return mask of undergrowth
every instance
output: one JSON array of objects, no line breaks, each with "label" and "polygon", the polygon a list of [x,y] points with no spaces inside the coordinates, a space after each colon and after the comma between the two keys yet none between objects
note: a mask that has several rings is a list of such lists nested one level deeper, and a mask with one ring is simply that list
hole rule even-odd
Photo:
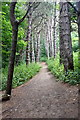
[{"label": "undergrowth", "polygon": [[41,57],[40,60],[40,62],[46,62],[47,61],[47,57]]},{"label": "undergrowth", "polygon": [[52,58],[48,60],[47,59],[48,68],[51,72],[53,74],[59,79],[57,80],[60,80],[66,83],[68,83],[72,85],[75,85],[80,83],[80,77],[78,67],[78,52],[77,52],[73,54],[74,56],[74,71],[68,70],[67,75],[64,71],[64,67],[62,63],[62,65],[59,64],[59,55],[56,56],[58,57],[54,58],[56,59]]},{"label": "undergrowth", "polygon": [[[21,64],[15,67],[14,72],[13,78],[13,82],[12,85],[13,83],[13,88],[14,88],[21,85],[26,82],[31,78],[38,72],[39,72],[39,71],[41,67],[38,63],[32,63],[26,66],[26,64]],[[2,70],[2,85],[0,89],[1,90],[5,90],[6,88],[7,75],[8,71],[7,73],[7,68],[3,69]]]}]

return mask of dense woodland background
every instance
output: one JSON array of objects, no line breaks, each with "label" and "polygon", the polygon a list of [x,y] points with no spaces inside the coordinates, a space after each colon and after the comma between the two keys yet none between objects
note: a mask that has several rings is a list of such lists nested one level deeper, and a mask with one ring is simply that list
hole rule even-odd
[{"label": "dense woodland background", "polygon": [[[6,89],[7,91],[7,94],[11,94],[10,88],[11,90],[12,86],[14,88],[22,84],[28,80],[33,76],[40,70],[40,66],[39,62],[46,62],[48,65],[49,70],[60,80],[64,82],[67,82],[73,85],[79,84],[80,82],[80,76],[79,71],[80,67],[79,60],[79,54],[80,34],[80,2],[76,3],[64,2],[59,3],[55,2],[51,3],[47,2],[13,2],[11,3],[7,2],[3,2],[2,5],[2,86],[0,90],[4,90]],[[14,70],[14,75],[13,73]],[[7,89],[6,88],[7,84]]]}]

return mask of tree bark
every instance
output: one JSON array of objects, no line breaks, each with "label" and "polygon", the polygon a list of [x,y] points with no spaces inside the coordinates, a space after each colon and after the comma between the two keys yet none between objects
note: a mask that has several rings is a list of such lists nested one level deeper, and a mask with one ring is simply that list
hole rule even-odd
[{"label": "tree bark", "polygon": [[54,7],[54,24],[53,29],[54,27],[53,31],[53,35],[54,39],[53,37],[54,50],[54,59],[56,56],[56,1],[54,4],[55,9]]},{"label": "tree bark", "polygon": [[[12,0],[12,1],[10,5],[10,19],[12,27],[12,45],[11,49],[12,47],[10,58],[8,72],[7,84],[6,91],[6,95],[11,95],[12,86],[12,82],[14,69],[14,64],[16,51],[17,41],[18,31],[18,27],[20,23],[24,20],[28,13],[28,11],[26,13],[23,17],[23,18],[18,21],[16,20],[15,11],[15,7],[17,3],[17,0],[15,0],[15,3],[14,0]],[[6,97],[8,99],[11,97]],[[29,9],[28,10],[30,10],[30,6]]]},{"label": "tree bark", "polygon": [[37,44],[36,57],[36,62],[39,62],[40,60],[40,33],[41,32],[37,33]]},{"label": "tree bark", "polygon": [[51,28],[52,24],[52,20],[53,19],[49,18],[48,26],[49,24],[48,29],[49,38],[48,36],[49,40],[49,52],[50,50],[49,54],[51,58],[52,56],[52,29]]},{"label": "tree bark", "polygon": [[15,55],[16,51],[17,40],[18,30],[18,23],[16,21],[13,27],[12,34],[13,32],[12,39],[12,47],[10,59],[9,65],[8,76],[7,84],[6,93],[7,94],[11,95],[12,83],[13,74],[14,68]]},{"label": "tree bark", "polygon": [[31,27],[32,29],[31,24],[32,20],[31,22],[32,19],[31,14],[32,16],[31,12],[28,17],[28,26],[27,35],[26,42],[27,40],[26,53],[26,64],[27,66],[30,62],[30,44],[31,42],[30,43],[31,39]]},{"label": "tree bark", "polygon": [[8,75],[7,81],[6,94],[7,94],[11,95],[12,83],[13,74],[14,70],[14,64],[15,58],[16,48],[17,42],[18,28],[18,23],[15,18],[14,11],[15,7],[17,2],[12,2],[10,8],[10,18],[12,26],[12,48],[10,58],[9,64]]},{"label": "tree bark", "polygon": [[[59,20],[59,35],[60,39],[59,44],[60,48],[59,46],[60,54],[60,64],[64,63],[63,62],[64,57],[63,59],[64,54],[63,43],[64,42],[63,39],[63,34],[61,33],[63,33],[62,29],[63,21],[62,12],[61,14],[62,10],[60,13]],[[61,1],[60,3],[60,9],[62,9],[62,7],[63,3]]]},{"label": "tree bark", "polygon": [[60,60],[61,58],[61,63],[65,64],[64,65],[65,72],[66,71],[68,71],[68,69],[74,70],[73,61],[73,56],[72,47],[71,34],[70,27],[71,29],[70,25],[70,21],[69,10],[69,6],[67,2],[63,3],[62,3],[59,5],[63,8],[62,9],[60,16],[60,58],[61,56]]},{"label": "tree bark", "polygon": [[48,22],[47,24],[45,33],[46,35],[46,51],[48,59],[50,58],[49,53],[49,37],[48,26]]},{"label": "tree bark", "polygon": [[32,36],[32,62],[35,62],[35,50],[34,52],[35,47],[34,49],[35,45],[34,36]]},{"label": "tree bark", "polygon": [[32,48],[33,50],[32,45],[32,34],[31,32],[30,43],[30,64],[32,61]]},{"label": "tree bark", "polygon": [[53,19],[53,15],[52,17],[51,20],[52,18],[51,29],[51,39],[52,47],[51,45],[52,53],[51,57],[55,56],[54,55],[54,50],[53,37],[53,30],[54,32],[53,28],[54,20]]}]

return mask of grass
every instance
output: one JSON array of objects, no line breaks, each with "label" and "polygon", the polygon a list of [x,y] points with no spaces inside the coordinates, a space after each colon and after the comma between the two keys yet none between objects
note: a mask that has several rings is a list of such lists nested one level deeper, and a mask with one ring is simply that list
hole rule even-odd
[{"label": "grass", "polygon": [[74,71],[68,70],[67,76],[65,72],[64,73],[64,68],[63,63],[61,66],[59,63],[59,55],[56,55],[58,56],[54,59],[52,58],[48,60],[47,59],[48,68],[51,72],[53,74],[59,79],[57,80],[60,80],[66,83],[68,83],[72,85],[75,85],[80,83],[80,77],[78,67],[78,52],[74,52],[76,53],[73,53],[74,57]]},{"label": "grass", "polygon": [[[14,72],[13,78],[13,82],[12,85],[13,83],[13,88],[14,88],[23,84],[26,82],[35,75],[37,74],[37,71],[38,73],[41,67],[38,63],[31,63],[31,65],[30,63],[27,67],[26,64],[21,64],[15,67]],[[7,74],[7,68],[3,69],[2,70],[2,85],[0,89],[1,90],[5,90],[6,88]]]}]

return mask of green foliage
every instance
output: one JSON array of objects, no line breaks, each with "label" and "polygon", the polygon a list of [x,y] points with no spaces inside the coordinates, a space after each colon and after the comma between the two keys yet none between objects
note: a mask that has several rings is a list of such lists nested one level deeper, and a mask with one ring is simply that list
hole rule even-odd
[{"label": "green foliage", "polygon": [[74,55],[74,71],[67,70],[69,71],[66,73],[64,71],[64,66],[59,64],[59,56],[58,56],[54,59],[52,58],[48,60],[47,59],[48,68],[58,79],[66,83],[68,83],[72,85],[76,85],[76,84],[80,83],[80,77],[78,69],[78,52],[75,52]]},{"label": "green foliage", "polygon": [[[3,2],[2,5],[2,45],[1,43],[2,49],[2,66],[4,69],[7,65],[8,67],[9,58],[11,50],[12,38],[12,27],[10,21],[10,3],[8,2]],[[23,41],[25,40],[23,40],[25,36],[24,32],[25,34],[25,31],[27,24],[25,19],[20,25],[19,27],[18,36],[17,51],[17,55],[20,55],[20,51],[24,52],[22,51],[24,50],[27,43]],[[24,2],[22,3],[17,3],[15,12],[17,20],[21,19],[25,13],[26,12],[25,9],[22,8],[25,7],[25,3]]]},{"label": "green foliage", "polygon": [[78,42],[74,42],[73,49],[74,52],[77,52],[79,48],[78,46]]},{"label": "green foliage", "polygon": [[78,27],[76,23],[72,23],[72,33],[71,31],[72,43],[73,51],[76,52],[77,52],[79,48],[78,43]]},{"label": "green foliage", "polygon": [[41,57],[40,60],[40,62],[46,62],[47,61],[47,57]]},{"label": "green foliage", "polygon": [[11,38],[12,34],[11,31],[12,33],[10,21],[9,18],[10,20],[9,15],[9,3],[5,2],[2,4],[2,64],[4,68],[7,64],[9,59],[11,44]]},{"label": "green foliage", "polygon": [[19,51],[20,49],[24,50],[22,49],[26,49],[25,48],[27,44],[28,43],[22,40],[19,40],[17,44],[17,50]]},{"label": "green foliage", "polygon": [[[70,7],[71,19],[72,22],[75,22],[73,21],[77,22],[77,15],[73,7]],[[75,6],[76,6],[76,2],[71,3]]]},{"label": "green foliage", "polygon": [[46,62],[47,58],[45,46],[44,40],[42,38],[41,42],[41,46],[40,57],[40,61],[42,62]]},{"label": "green foliage", "polygon": [[[14,71],[13,80],[13,88],[14,88],[26,82],[31,78],[38,72],[39,72],[39,71],[41,67],[38,63],[31,63],[31,65],[30,63],[27,67],[26,64],[20,64],[20,65],[15,67]],[[0,88],[0,90],[5,90],[6,86],[7,76],[7,67],[4,69],[3,67],[2,72],[2,88]]]},{"label": "green foliage", "polygon": [[64,82],[68,82],[73,85],[75,85],[79,83],[80,83],[78,71],[76,70],[77,71],[72,72],[74,71],[68,71],[67,75],[65,77]]},{"label": "green foliage", "polygon": [[74,58],[73,56],[74,63],[74,67],[75,71],[78,70],[78,66],[79,68],[78,63],[78,52],[73,52],[73,54]]},{"label": "green foliage", "polygon": [[47,60],[48,68],[51,72],[51,73],[55,73],[54,74],[57,78],[62,79],[62,78],[64,74],[64,69],[63,65],[59,65],[59,57],[58,55],[55,59],[51,58],[52,59]]},{"label": "green foliage", "polygon": [[19,20],[23,17],[21,16],[24,16],[26,12],[26,9],[25,11],[26,7],[25,2],[17,2],[15,10],[17,20]]}]

